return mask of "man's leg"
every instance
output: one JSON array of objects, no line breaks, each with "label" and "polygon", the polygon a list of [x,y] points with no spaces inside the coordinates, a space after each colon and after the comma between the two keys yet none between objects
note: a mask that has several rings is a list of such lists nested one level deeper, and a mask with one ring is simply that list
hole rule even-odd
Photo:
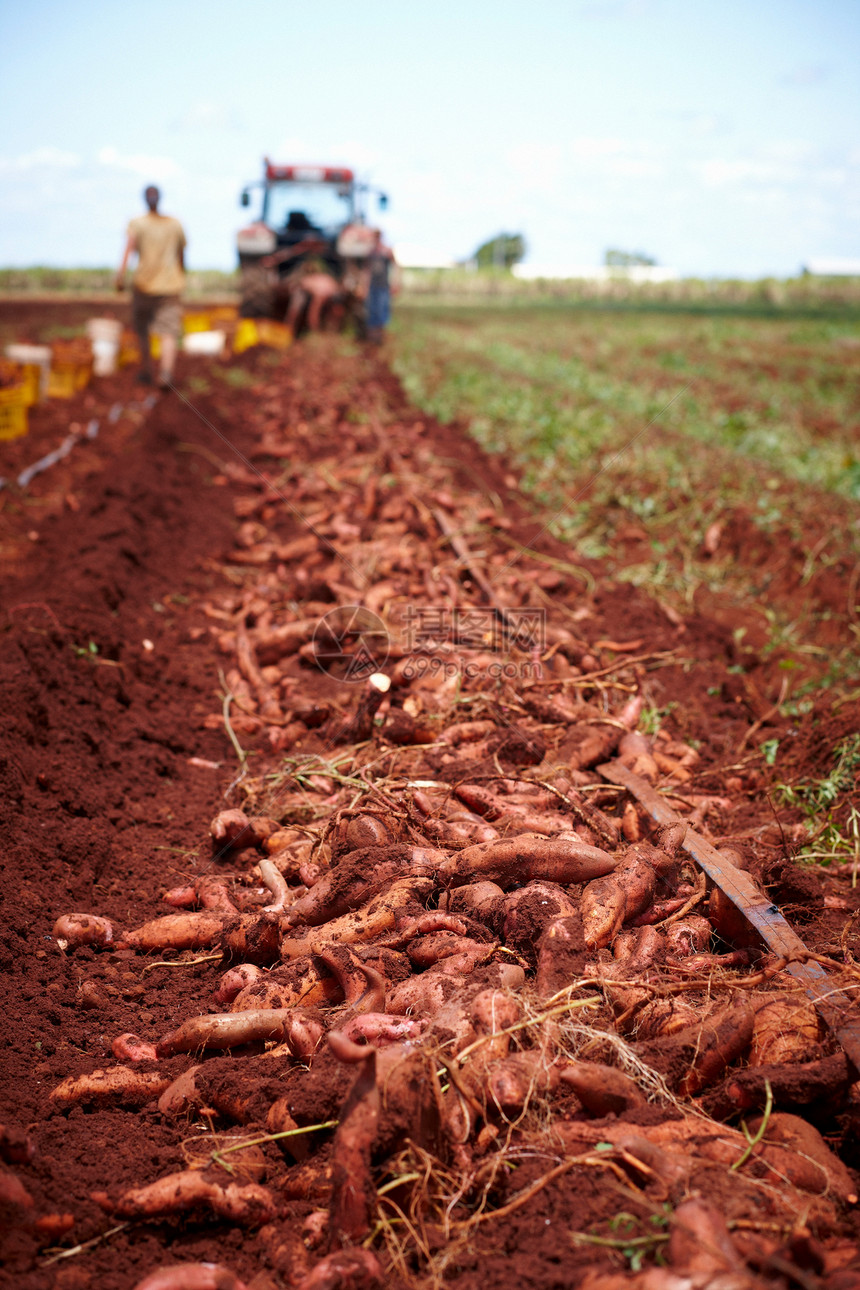
[{"label": "man's leg", "polygon": [[161,341],[160,374],[159,379],[162,384],[172,382],[178,347],[176,338],[172,335],[161,334]]},{"label": "man's leg", "polygon": [[160,361],[159,384],[163,389],[172,384],[182,326],[182,308],[178,297],[166,297],[161,299],[156,315],[155,328],[160,340]]},{"label": "man's leg", "polygon": [[151,309],[151,303],[144,293],[134,290],[132,298],[132,324],[139,343],[141,363],[137,379],[144,383],[151,383],[150,339],[149,332]]}]

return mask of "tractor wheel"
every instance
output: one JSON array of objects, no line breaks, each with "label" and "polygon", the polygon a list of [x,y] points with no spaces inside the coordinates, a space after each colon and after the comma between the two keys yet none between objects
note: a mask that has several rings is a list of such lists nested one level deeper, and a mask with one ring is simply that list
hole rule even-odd
[{"label": "tractor wheel", "polygon": [[273,317],[275,312],[275,287],[277,279],[274,271],[257,264],[242,265],[240,271],[240,316],[248,318],[262,317],[267,318]]}]

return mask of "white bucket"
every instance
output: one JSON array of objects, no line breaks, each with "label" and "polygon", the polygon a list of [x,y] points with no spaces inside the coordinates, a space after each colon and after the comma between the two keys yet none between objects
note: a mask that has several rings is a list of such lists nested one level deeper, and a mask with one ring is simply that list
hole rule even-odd
[{"label": "white bucket", "polygon": [[85,325],[85,331],[92,344],[94,360],[93,373],[102,376],[113,374],[117,369],[117,363],[122,331],[122,323],[112,318],[92,318]]},{"label": "white bucket", "polygon": [[5,355],[11,361],[23,364],[37,365],[41,368],[40,379],[40,400],[47,396],[48,381],[51,363],[51,351],[49,346],[36,345],[23,343],[13,343],[6,346]]},{"label": "white bucket", "polygon": [[118,345],[121,339],[122,331],[122,322],[111,318],[94,318],[88,320],[85,325],[85,330],[88,337],[93,341],[99,340],[112,341]]},{"label": "white bucket", "polygon": [[215,356],[219,355],[223,350],[227,334],[222,330],[213,330],[200,332],[190,332],[183,337],[182,348],[186,353]]},{"label": "white bucket", "polygon": [[99,376],[111,375],[116,372],[119,348],[119,342],[105,339],[92,339],[93,357],[93,374]]}]

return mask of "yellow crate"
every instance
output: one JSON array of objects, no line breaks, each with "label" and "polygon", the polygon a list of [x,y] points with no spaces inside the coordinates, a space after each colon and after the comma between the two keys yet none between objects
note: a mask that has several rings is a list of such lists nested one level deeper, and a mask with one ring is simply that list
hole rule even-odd
[{"label": "yellow crate", "polygon": [[49,375],[48,386],[48,398],[72,398],[89,381],[90,368],[85,366],[81,372],[82,365],[75,363],[58,362],[52,364]]},{"label": "yellow crate", "polygon": [[128,329],[123,329],[117,360],[118,367],[122,368],[140,362],[140,347],[135,333]]},{"label": "yellow crate", "polygon": [[243,318],[238,322],[233,342],[233,353],[239,354],[250,348],[259,345],[258,320],[247,318]]},{"label": "yellow crate", "polygon": [[93,363],[92,360],[76,364],[75,390],[79,391],[86,388],[92,378],[93,372]]},{"label": "yellow crate", "polygon": [[265,319],[257,320],[259,340],[261,344],[278,349],[285,350],[291,345],[293,338],[291,329],[285,324]]},{"label": "yellow crate", "polygon": [[252,347],[259,345],[264,345],[285,351],[291,344],[293,339],[291,330],[287,325],[266,319],[246,319],[239,319],[233,342],[233,353],[239,354]]},{"label": "yellow crate", "polygon": [[212,330],[212,322],[213,314],[209,312],[204,312],[186,312],[183,318],[183,332],[186,334],[196,332],[202,332]]},{"label": "yellow crate", "polygon": [[42,368],[39,364],[20,364],[22,386],[27,398],[28,406],[32,406],[39,401],[41,394]]},{"label": "yellow crate", "polygon": [[25,393],[22,386],[17,386],[5,389],[0,389],[0,440],[12,440],[26,435],[28,431],[28,406]]}]

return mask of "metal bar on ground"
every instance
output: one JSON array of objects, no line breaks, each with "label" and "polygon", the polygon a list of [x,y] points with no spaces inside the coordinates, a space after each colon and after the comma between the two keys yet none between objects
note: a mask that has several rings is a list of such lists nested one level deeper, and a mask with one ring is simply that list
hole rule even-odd
[{"label": "metal bar on ground", "polygon": [[[790,926],[780,911],[758,888],[749,874],[733,865],[711,843],[688,827],[682,846],[700,867],[727,896],[755,929],[772,953],[789,960],[786,970],[805,987],[806,993],[830,1030],[838,1040],[855,1069],[860,1075],[860,1020],[848,1019],[847,1014],[854,1002],[843,991],[833,985],[822,966],[812,961],[801,961],[808,953],[807,947]],[[642,804],[656,822],[667,825],[685,821],[684,817],[675,812],[646,780],[631,771],[616,759],[597,767],[598,772],[609,782],[625,788]]]}]

